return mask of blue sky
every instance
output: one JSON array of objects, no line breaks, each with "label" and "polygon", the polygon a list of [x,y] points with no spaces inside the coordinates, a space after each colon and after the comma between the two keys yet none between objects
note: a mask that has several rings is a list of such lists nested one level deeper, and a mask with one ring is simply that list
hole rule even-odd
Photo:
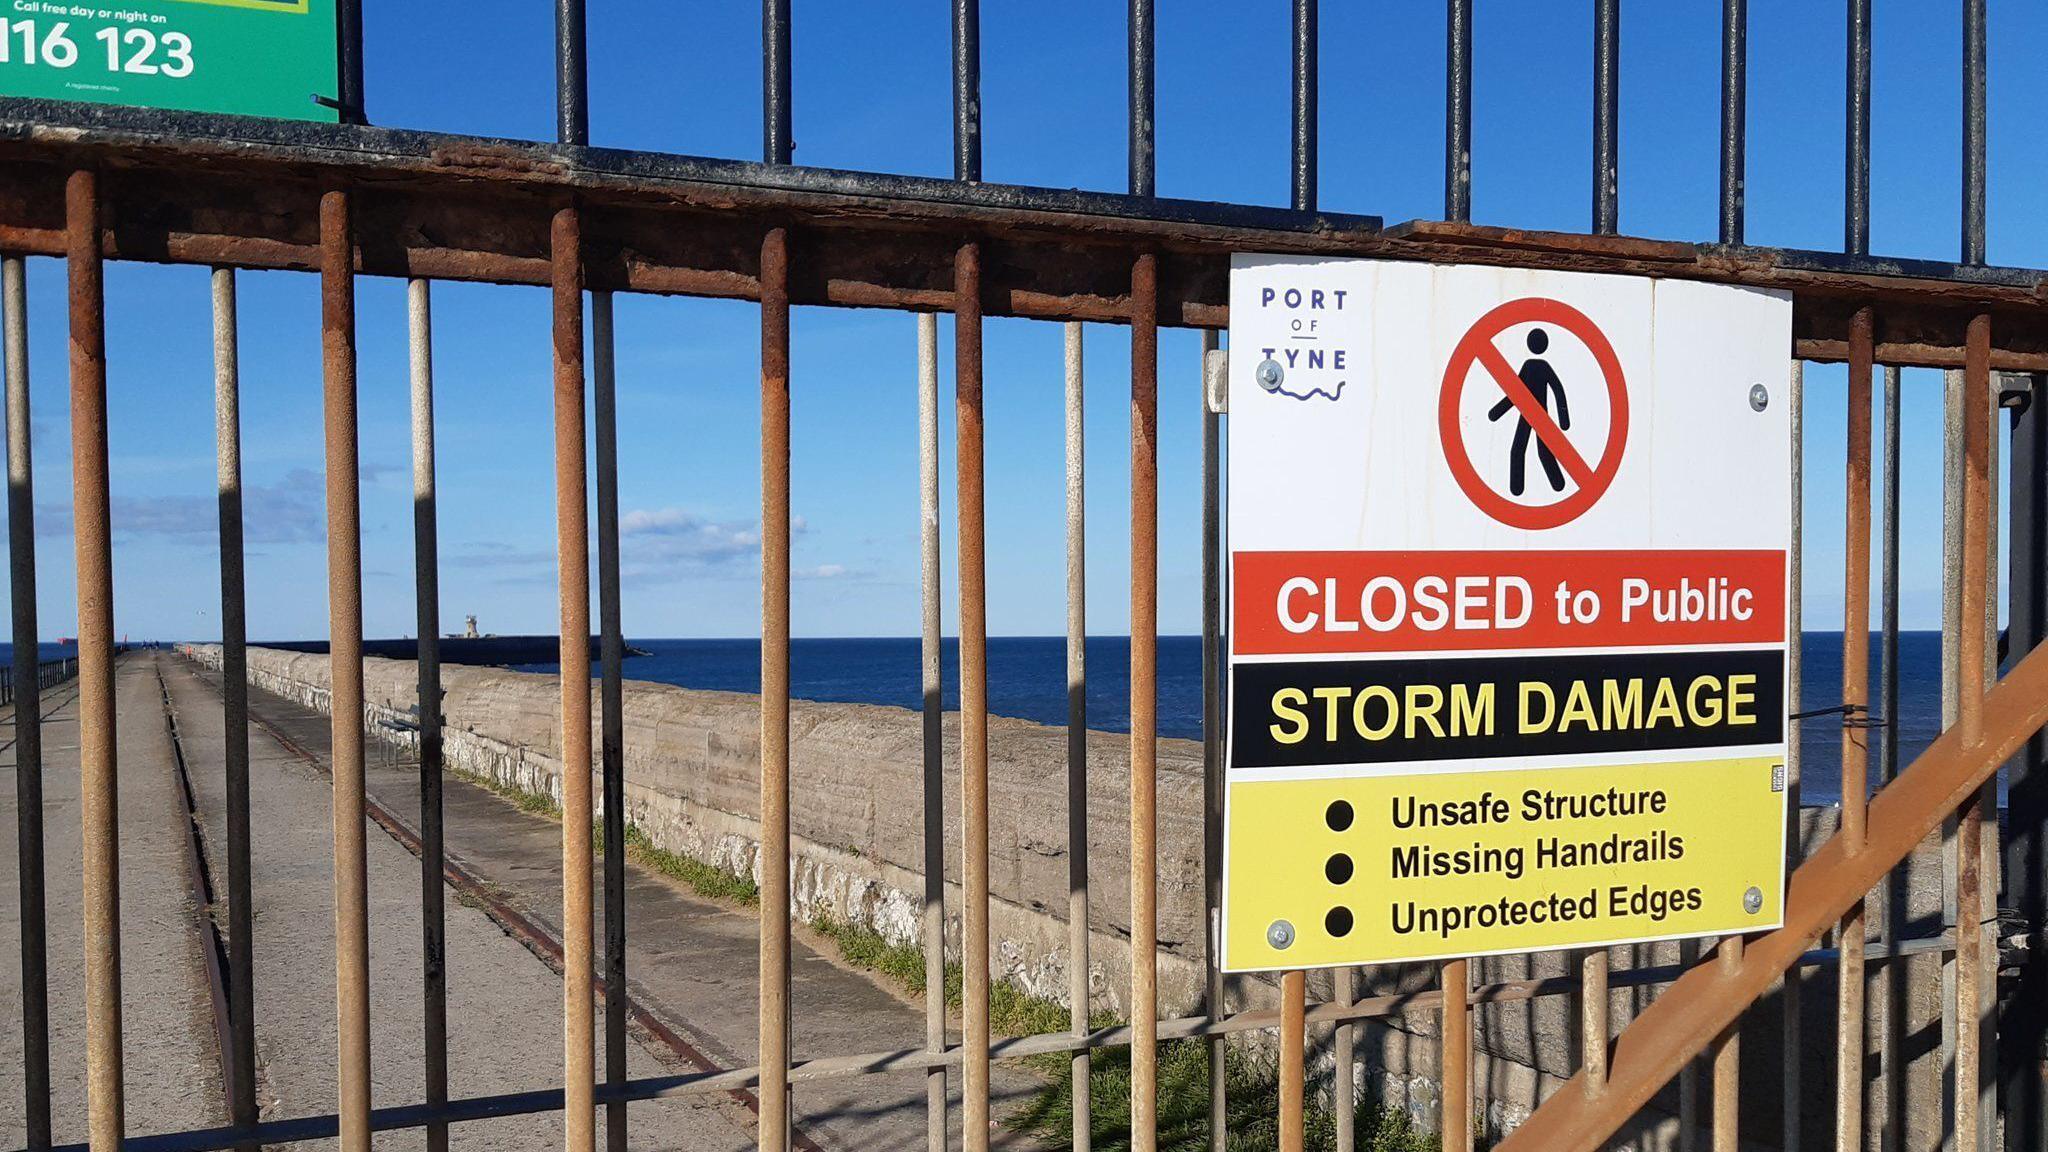
[{"label": "blue sky", "polygon": [[[752,304],[620,297],[618,311],[621,490],[627,516],[625,629],[636,636],[757,634],[758,337]],[[798,635],[902,635],[917,629],[915,321],[905,314],[799,309],[794,321],[796,628]],[[547,297],[541,289],[441,284],[436,291],[444,623],[474,612],[492,632],[552,632],[556,624]],[[117,629],[140,638],[218,635],[209,313],[205,270],[117,264],[108,274]],[[325,635],[316,283],[309,275],[241,276],[251,637]],[[1583,231],[1590,223],[1591,3],[1481,2],[1476,20],[1473,219],[1483,223]],[[795,157],[805,164],[946,176],[951,164],[947,5],[939,0],[795,3]],[[1104,0],[983,6],[985,177],[992,181],[1122,191],[1126,180],[1124,5]],[[1158,12],[1158,191],[1166,196],[1281,204],[1287,199],[1288,3],[1164,0]],[[1433,0],[1322,6],[1321,206],[1400,220],[1440,213],[1444,5]],[[590,0],[594,143],[751,160],[760,154],[759,8],[755,4]],[[521,138],[552,137],[551,6],[366,3],[369,115],[379,124]],[[989,624],[995,634],[1057,634],[1064,626],[1059,326],[993,319],[987,329]],[[1840,248],[1845,40],[1841,0],[1752,4],[1748,233],[1754,244]],[[1622,38],[1621,231],[1703,241],[1716,234],[1719,3],[1625,0]],[[1876,2],[1872,251],[1951,260],[1960,252],[1960,5]],[[413,621],[403,285],[366,278],[360,290],[366,628],[371,635],[409,635]],[[2048,15],[2033,5],[1991,5],[1990,259],[1998,264],[2048,265],[2048,164],[2035,62],[2048,58]],[[30,276],[43,634],[75,632],[61,264],[36,259]],[[1127,629],[1128,340],[1121,328],[1088,329],[1090,630]],[[1193,332],[1162,337],[1161,628],[1199,630],[1198,344]],[[1808,369],[1807,626],[1839,626],[1843,371]],[[1908,626],[1934,626],[1939,612],[1939,374],[1906,373],[1904,615]],[[945,380],[944,520],[953,522],[950,379]]]}]

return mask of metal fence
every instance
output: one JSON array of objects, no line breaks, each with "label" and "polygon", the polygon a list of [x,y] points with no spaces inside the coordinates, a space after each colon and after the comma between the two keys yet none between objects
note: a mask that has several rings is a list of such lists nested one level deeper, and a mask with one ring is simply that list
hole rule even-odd
[{"label": "metal fence", "polygon": [[0,679],[0,706],[11,705],[17,696],[16,683],[34,683],[38,692],[43,691],[72,679],[77,673],[77,659],[69,657],[36,663],[32,649],[27,660],[9,669],[5,677]]},{"label": "metal fence", "polygon": [[[2048,719],[2048,657],[2017,658],[2041,638],[2041,405],[2017,421],[2013,441],[2014,668],[1994,687],[1993,373],[2048,371],[2047,273],[1986,264],[1984,0],[1963,0],[1965,163],[1959,261],[1950,264],[1869,256],[1870,0],[1850,0],[1844,243],[1840,253],[1748,247],[1744,242],[1745,0],[1724,0],[1719,241],[1713,245],[1617,236],[1620,0],[1595,0],[1593,204],[1590,235],[1519,231],[1471,224],[1472,0],[1448,0],[1444,219],[1386,227],[1316,210],[1317,7],[1294,0],[1292,204],[1288,209],[1162,200],[1154,195],[1154,4],[1129,2],[1129,187],[1126,195],[990,185],[982,182],[977,0],[953,0],[955,178],[952,181],[793,167],[789,0],[764,0],[764,156],[760,164],[588,147],[582,0],[558,0],[560,140],[555,145],[383,130],[363,124],[360,13],[345,3],[344,125],[299,125],[0,98],[0,250],[6,253],[10,541],[17,676],[36,639],[23,258],[60,257],[68,273],[84,800],[90,1148],[192,1152],[339,1136],[346,1152],[366,1152],[373,1132],[424,1127],[431,1149],[468,1119],[558,1111],[568,1152],[591,1152],[602,1106],[607,1147],[628,1145],[626,1102],[747,1087],[757,1090],[760,1147],[778,1152],[791,1142],[788,1095],[815,1078],[923,1069],[929,1073],[930,1147],[948,1144],[945,1080],[958,1071],[965,1099],[959,1139],[971,1151],[987,1146],[990,1061],[1034,1053],[1072,1053],[1076,1145],[1090,1135],[1086,1106],[1090,1052],[1130,1047],[1132,1147],[1155,1147],[1157,1052],[1162,1041],[1205,1037],[1211,1048],[1212,1147],[1222,1147],[1225,1037],[1277,1029],[1282,1146],[1302,1142],[1303,1052],[1309,1027],[1333,1029],[1343,1069],[1361,1021],[1396,1015],[1440,1017],[1443,1139],[1472,1141],[1472,1014],[1476,1005],[1578,994],[1585,1024],[1581,1070],[1505,1142],[1504,1148],[1594,1149],[1679,1078],[1688,1134],[1708,1131],[1717,1150],[1737,1148],[1737,1029],[1745,1012],[1776,986],[1789,1054],[1803,1048],[1796,983],[1780,979],[1800,966],[1836,966],[1838,1083],[1865,1082],[1866,958],[1953,949],[1955,1146],[1983,1146],[2001,1112],[2009,1148],[2040,1148],[2042,1135],[2040,962],[2020,973],[2033,994],[1992,1032],[1994,880],[1978,868],[1993,774]],[[1586,953],[1575,976],[1476,986],[1466,961],[1443,964],[1435,992],[1361,998],[1348,971],[1329,1002],[1307,1003],[1298,977],[1285,980],[1279,1008],[1223,1012],[1212,962],[1206,1012],[1160,1019],[1155,908],[1158,340],[1160,326],[1226,327],[1227,257],[1238,250],[1391,258],[1663,276],[1788,290],[1798,361],[1847,361],[1847,555],[1838,835],[1796,864],[1784,929],[1720,942],[1705,961],[1610,972],[1605,952]],[[623,788],[616,413],[611,359],[613,292],[755,300],[761,309],[762,675],[759,1065],[629,1080],[625,1067],[627,998],[604,995],[604,1072],[592,1041],[600,989],[624,988]],[[790,310],[794,303],[917,311],[919,325],[924,602],[927,1043],[921,1048],[793,1060],[790,1049]],[[561,621],[564,1035],[562,1088],[495,1097],[448,1098],[430,281],[551,285]],[[106,260],[144,260],[213,266],[229,806],[226,1050],[230,1127],[127,1138],[123,1089],[103,267]],[[1005,315],[1066,323],[1070,677],[1074,732],[1084,728],[1079,419],[1081,323],[1129,325],[1131,344],[1131,1024],[1090,1029],[1087,1000],[1085,761],[1076,735],[1070,760],[1071,971],[1078,973],[1067,1031],[999,1040],[991,1035],[982,349],[983,318]],[[235,269],[317,271],[322,283],[340,1059],[337,1112],[257,1123],[255,1095]],[[370,1072],[355,288],[358,275],[406,277],[411,282],[426,1092],[422,1100],[373,1109]],[[1877,365],[1954,369],[1953,727],[1916,764],[1899,770],[1890,739],[1870,782],[1870,740],[1893,716],[1898,692],[1893,660],[1873,702],[1868,675],[1873,373]],[[944,909],[939,677],[937,313],[954,316],[964,904]],[[51,1145],[36,709],[17,709],[27,1067],[32,1150]],[[1863,898],[1947,817],[1955,822],[1952,938],[1914,942],[1871,936]],[[1221,709],[1220,424],[1202,421],[1210,907],[1215,903]],[[2042,776],[2015,776],[2008,893],[2039,924]],[[1887,372],[1881,645],[1897,641],[1898,376]],[[594,383],[598,614],[603,643],[596,747],[592,748],[585,385]],[[963,921],[963,1028],[949,1043],[941,964],[948,914]],[[604,971],[594,957],[591,765],[604,795]],[[1863,1113],[1863,1091],[1837,1092],[1837,1148],[1853,1150],[1887,1126]],[[1616,1036],[1603,990],[1669,985]],[[1349,1152],[1352,1076],[1334,1078],[1338,1147]],[[1766,1089],[1798,1101],[1798,1060]],[[1708,1060],[1710,1102],[1702,1109],[1692,1061]],[[1795,1107],[1778,1140],[1799,1143]]]}]

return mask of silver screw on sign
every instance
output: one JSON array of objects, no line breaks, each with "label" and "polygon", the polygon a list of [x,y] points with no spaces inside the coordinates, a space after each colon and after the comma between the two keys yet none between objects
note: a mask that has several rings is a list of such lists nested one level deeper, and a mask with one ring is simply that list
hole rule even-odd
[{"label": "silver screw on sign", "polygon": [[1268,929],[1267,938],[1270,945],[1277,950],[1284,950],[1291,946],[1295,936],[1294,928],[1287,920],[1277,920]]},{"label": "silver screw on sign", "polygon": [[1763,904],[1763,894],[1758,887],[1752,886],[1744,893],[1743,904],[1746,912],[1753,915],[1759,913]]},{"label": "silver screw on sign", "polygon": [[1761,412],[1767,408],[1769,401],[1769,392],[1763,384],[1759,383],[1753,385],[1749,392],[1749,402],[1754,411]]},{"label": "silver screw on sign", "polygon": [[1257,367],[1256,380],[1263,389],[1269,392],[1277,391],[1284,377],[1284,371],[1277,361],[1268,358]]}]

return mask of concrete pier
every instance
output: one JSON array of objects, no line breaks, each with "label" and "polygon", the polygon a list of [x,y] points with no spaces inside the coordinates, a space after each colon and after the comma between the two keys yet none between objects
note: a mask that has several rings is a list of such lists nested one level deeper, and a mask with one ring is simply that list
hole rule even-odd
[{"label": "concrete pier", "polygon": [[[895,942],[916,944],[922,880],[920,720],[900,707],[793,702],[793,910],[800,922],[820,917],[869,926]],[[758,701],[754,696],[629,681],[625,694],[627,819],[661,848],[744,876],[757,859]],[[994,974],[1030,994],[1066,1001],[1065,730],[1022,721],[990,719]],[[444,673],[447,757],[454,768],[524,792],[560,795],[555,678],[488,668],[446,667]],[[1200,1010],[1202,988],[1201,747],[1190,741],[1159,741],[1159,908],[1161,1009],[1167,1015]],[[1576,1006],[1568,995],[1478,1005],[1474,1071],[1491,1133],[1508,1131],[1577,1067]],[[1126,736],[1090,732],[1091,980],[1095,1008],[1120,1013],[1129,975]],[[1437,1116],[1435,1011],[1410,1011],[1367,1022],[1358,1030],[1359,1078],[1370,1098],[1404,1109],[1427,1129]],[[1909,1112],[1938,1118],[1944,1078],[1939,1051],[1917,1040],[1938,1016],[1938,956],[1905,961]],[[412,664],[370,659],[366,666],[367,724],[387,742],[405,742],[416,679]],[[328,706],[324,659],[252,649],[251,684],[317,712]],[[1743,1045],[1745,1084],[1774,1085],[1782,1072],[1781,1003],[1774,993],[1748,1014]],[[1908,938],[1940,932],[1939,845],[1931,842],[1908,864]],[[1476,960],[1473,977],[1481,985],[1562,977],[1572,968],[1565,953]],[[1828,1052],[1802,1053],[1804,1128],[1817,1141],[1828,1131],[1833,1096]],[[1678,1145],[1676,1091],[1670,1089],[1615,1146],[1651,1149]],[[1362,996],[1400,996],[1434,987],[1428,965],[1366,969]],[[1806,970],[1803,1014],[1810,1035],[1830,1034],[1833,970]],[[1677,942],[1615,949],[1615,970],[1675,964],[1693,952]],[[948,794],[949,955],[958,956],[957,794]],[[1780,1094],[1762,1090],[1744,1096],[1744,1131],[1777,1131]],[[1227,1008],[1270,1007],[1276,994],[1268,981],[1235,977],[1226,983]],[[1659,990],[1617,982],[1611,1000],[1616,1026],[1632,1018]],[[1801,825],[1808,846],[1832,832],[1833,810],[1807,809]],[[1321,1077],[1329,1075],[1328,1029],[1313,1028]],[[1935,1127],[1915,1126],[1905,1147],[1924,1148]],[[835,1052],[872,1051],[895,1041],[859,1044],[857,1034]],[[1310,997],[1329,996],[1329,973],[1311,976]],[[732,987],[750,1023],[753,985]],[[948,765],[958,718],[947,717]],[[914,1024],[904,1024],[904,1047],[917,1044]],[[218,657],[203,645],[191,651],[201,663]],[[1263,1044],[1269,1037],[1253,1032],[1238,1043]],[[742,951],[752,963],[751,925]],[[799,1022],[810,1012],[799,992]]]}]

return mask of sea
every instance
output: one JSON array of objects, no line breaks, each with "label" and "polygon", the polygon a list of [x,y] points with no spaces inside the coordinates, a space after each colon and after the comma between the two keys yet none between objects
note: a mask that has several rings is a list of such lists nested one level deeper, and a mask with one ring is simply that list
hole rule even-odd
[{"label": "sea", "polygon": [[[68,642],[45,642],[38,645],[38,654],[39,662],[47,662],[69,658],[76,658],[78,651],[76,643]],[[13,644],[0,642],[0,669],[11,668]]]},{"label": "sea", "polygon": [[[921,641],[914,638],[796,639],[791,644],[792,695],[808,701],[921,707]],[[1066,645],[1063,637],[991,637],[988,648],[988,682],[991,713],[1052,725],[1067,723]],[[751,639],[633,639],[631,644],[649,654],[626,661],[625,677],[689,688],[751,693],[759,691],[759,643]],[[1905,632],[1900,635],[1896,763],[1902,769],[1936,738],[1941,720],[1941,640],[1939,632]],[[1200,740],[1202,733],[1202,642],[1199,636],[1162,636],[1157,643],[1157,717],[1161,736]],[[1103,731],[1128,732],[1130,638],[1098,635],[1086,641],[1087,726]],[[1810,805],[1839,802],[1842,723],[1838,713],[1806,718],[1799,726],[1802,801]],[[1842,670],[1842,633],[1809,632],[1801,642],[1802,688],[1793,710],[1812,711],[1840,706]],[[944,707],[958,708],[957,641],[943,640]],[[1871,786],[1882,783],[1884,731],[1871,732]],[[1881,667],[1880,637],[1871,637],[1871,699],[1876,701]],[[520,670],[554,673],[556,664],[533,664]]]}]

